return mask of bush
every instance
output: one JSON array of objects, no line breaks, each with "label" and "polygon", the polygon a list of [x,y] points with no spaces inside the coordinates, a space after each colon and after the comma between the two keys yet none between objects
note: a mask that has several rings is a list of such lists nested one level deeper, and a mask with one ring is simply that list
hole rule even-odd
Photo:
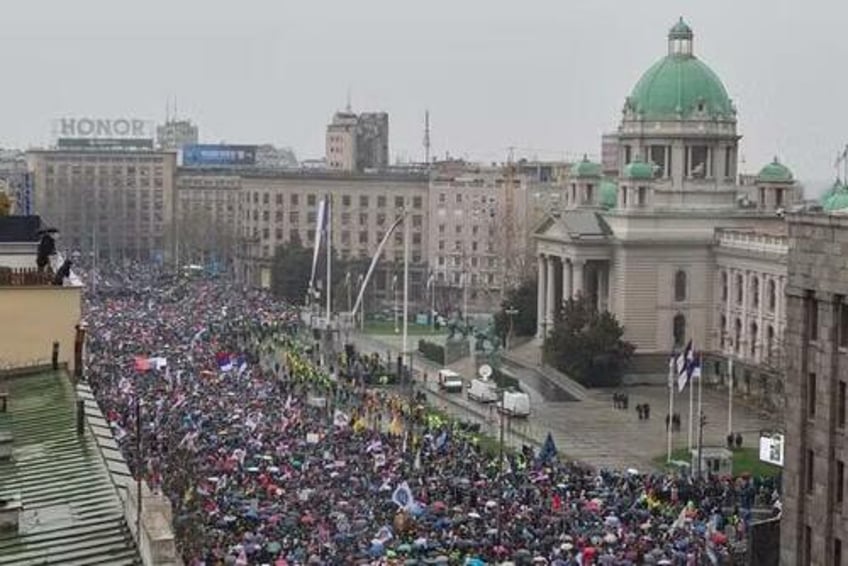
[{"label": "bush", "polygon": [[497,369],[495,369],[493,373],[492,378],[499,388],[510,388],[521,392],[520,382],[515,378],[508,375]]},{"label": "bush", "polygon": [[422,339],[419,340],[418,349],[422,356],[441,365],[445,365],[445,351],[443,346]]}]

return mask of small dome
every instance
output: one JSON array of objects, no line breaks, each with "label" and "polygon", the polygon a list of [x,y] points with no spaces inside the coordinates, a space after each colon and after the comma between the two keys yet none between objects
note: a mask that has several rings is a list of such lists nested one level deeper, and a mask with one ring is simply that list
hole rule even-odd
[{"label": "small dome", "polygon": [[822,197],[820,202],[824,210],[831,211],[848,208],[848,187],[838,179],[837,179],[834,184]]},{"label": "small dome", "polygon": [[636,158],[624,167],[623,177],[630,179],[634,179],[649,180],[654,178],[656,166],[652,163],[644,162],[638,155]]},{"label": "small dome", "polygon": [[617,184],[613,181],[609,179],[603,179],[600,184],[599,195],[599,203],[603,208],[608,210],[616,207],[618,198],[617,194],[618,190]]},{"label": "small dome", "polygon": [[774,183],[789,183],[793,182],[793,175],[790,169],[781,163],[776,156],[773,161],[762,168],[757,176],[757,182]]},{"label": "small dome", "polygon": [[584,155],[583,159],[571,167],[570,174],[571,177],[581,178],[592,177],[601,177],[601,165],[598,163],[591,162],[585,154]]},{"label": "small dome", "polygon": [[731,119],[735,118],[735,108],[721,80],[710,67],[697,58],[692,51],[693,35],[691,28],[681,20],[669,31],[670,52],[646,71],[634,87],[625,104],[625,113],[632,112],[637,119],[649,120],[710,119],[716,118]]},{"label": "small dome", "polygon": [[687,25],[681,16],[677,23],[670,29],[669,34],[669,39],[693,39],[693,34],[692,29]]}]

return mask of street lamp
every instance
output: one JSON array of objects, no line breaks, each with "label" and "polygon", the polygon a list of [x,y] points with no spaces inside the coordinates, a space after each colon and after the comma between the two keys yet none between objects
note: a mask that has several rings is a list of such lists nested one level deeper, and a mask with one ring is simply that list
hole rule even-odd
[{"label": "street lamp", "polygon": [[504,311],[507,316],[509,316],[509,328],[507,338],[506,349],[509,350],[514,331],[514,316],[518,314],[519,310],[513,306],[509,306]]}]

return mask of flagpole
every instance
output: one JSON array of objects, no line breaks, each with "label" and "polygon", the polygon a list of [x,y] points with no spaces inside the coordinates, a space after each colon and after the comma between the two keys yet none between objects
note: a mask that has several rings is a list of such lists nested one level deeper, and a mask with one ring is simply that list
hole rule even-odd
[{"label": "flagpole", "polygon": [[326,268],[326,316],[327,328],[329,329],[331,314],[331,286],[332,288],[331,277],[332,249],[332,233],[331,226],[332,222],[331,197],[327,194],[326,201],[326,233],[327,237],[326,248],[327,263]]},{"label": "flagpole", "polygon": [[[408,346],[408,312],[409,272],[410,233],[410,224],[408,212],[404,210],[404,255],[403,278],[403,321],[402,344],[402,352],[405,364],[407,361],[405,357],[409,355]],[[412,376],[412,368],[410,363],[409,371]]]},{"label": "flagpole", "polygon": [[702,409],[702,392],[703,374],[702,376],[703,368],[703,354],[699,354],[697,378],[698,376],[698,388],[697,411],[699,422],[699,427],[698,448],[700,453],[701,446],[702,430],[703,424],[701,420],[703,416]]},{"label": "flagpole", "polygon": [[733,431],[733,390],[734,386],[733,367],[733,360],[731,356],[728,356],[728,377],[729,381],[728,394],[728,420],[727,425],[728,435],[731,435]]},{"label": "flagpole", "polygon": [[671,462],[672,458],[673,442],[673,424],[672,424],[674,412],[674,375],[675,361],[674,357],[671,357],[669,363],[669,374],[668,378],[669,398],[669,408],[667,424],[667,462]]},{"label": "flagpole", "polygon": [[[693,446],[693,428],[694,406],[694,389],[693,385],[690,379],[689,388],[689,408],[688,431],[688,447],[691,453]],[[687,367],[686,371],[688,372],[691,370]]]}]

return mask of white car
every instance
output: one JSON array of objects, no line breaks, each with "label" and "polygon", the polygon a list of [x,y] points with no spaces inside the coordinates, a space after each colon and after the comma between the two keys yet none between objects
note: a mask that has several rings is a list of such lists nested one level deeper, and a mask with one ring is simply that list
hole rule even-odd
[{"label": "white car", "polygon": [[451,393],[461,393],[464,388],[464,381],[461,375],[454,371],[449,369],[443,369],[438,372],[438,385],[441,390]]}]

